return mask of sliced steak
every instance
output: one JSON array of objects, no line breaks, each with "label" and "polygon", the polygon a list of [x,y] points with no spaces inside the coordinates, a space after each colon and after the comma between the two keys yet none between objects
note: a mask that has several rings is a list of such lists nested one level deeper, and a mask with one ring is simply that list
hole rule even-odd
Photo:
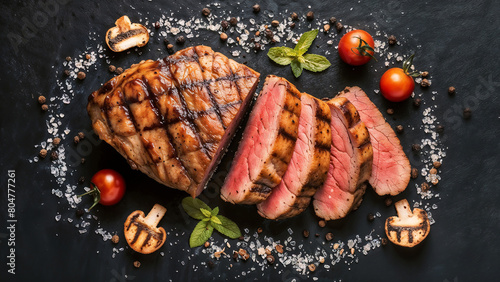
[{"label": "sliced steak", "polygon": [[350,87],[342,91],[338,97],[345,97],[355,106],[359,113],[361,119],[365,124],[370,134],[373,147],[373,164],[372,173],[369,182],[378,195],[396,195],[405,190],[410,180],[411,168],[409,161],[402,148],[400,142],[391,126],[386,122],[382,114],[363,91],[358,87]]},{"label": "sliced steak", "polygon": [[301,94],[293,85],[283,78],[270,75],[266,79],[264,86],[250,115],[230,171],[221,190],[221,197],[228,202],[244,204],[254,204],[264,201],[275,187],[279,184],[288,166],[298,135],[298,129],[301,106],[300,98]]},{"label": "sliced steak", "polygon": [[335,98],[327,102],[330,107],[332,116],[331,127],[332,137],[331,156],[330,167],[324,185],[315,193],[313,205],[316,215],[327,220],[333,220],[343,218],[351,211],[357,208],[361,202],[366,189],[366,182],[369,178],[371,173],[373,156],[372,146],[370,142],[370,136],[355,107],[345,98]]},{"label": "sliced steak", "polygon": [[322,186],[327,175],[330,162],[330,150],[332,135],[330,131],[330,122],[331,118],[330,109],[326,103],[302,92],[301,101],[301,113],[299,121],[298,134],[298,138],[288,168],[285,173],[280,184],[274,189],[269,197],[263,202],[257,205],[258,211],[260,215],[269,219],[282,219],[292,217],[299,214],[306,209],[310,202],[312,197],[318,188]]},{"label": "sliced steak", "polygon": [[226,148],[250,101],[258,83],[259,73],[222,55],[205,46],[197,46],[182,50],[162,60],[155,61],[149,60],[134,65],[122,74],[112,79],[90,95],[87,108],[95,132],[127,159],[133,169],[138,169],[157,181],[167,186],[186,191],[194,197],[201,193]]}]

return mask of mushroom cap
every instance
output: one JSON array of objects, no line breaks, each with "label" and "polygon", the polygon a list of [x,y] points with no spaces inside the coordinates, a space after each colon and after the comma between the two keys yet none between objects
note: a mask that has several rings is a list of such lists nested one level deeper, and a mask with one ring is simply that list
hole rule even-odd
[{"label": "mushroom cap", "polygon": [[117,52],[121,52],[130,48],[135,47],[141,47],[147,44],[149,40],[149,33],[146,27],[140,24],[136,23],[131,23],[130,19],[126,16],[121,16],[115,23],[116,26],[109,29],[106,34],[106,42],[108,46],[112,51]]},{"label": "mushroom cap", "polygon": [[[166,231],[161,227],[156,227],[157,221],[156,223],[152,223],[147,219],[142,211],[136,210],[129,215],[124,225],[124,232],[126,241],[133,250],[143,254],[149,254],[159,249],[164,244],[166,237]],[[164,211],[162,215],[155,214],[158,222],[163,217]],[[148,218],[153,212],[155,208],[148,215]]]},{"label": "mushroom cap", "polygon": [[385,223],[385,231],[389,240],[395,244],[406,247],[412,247],[423,241],[429,233],[430,229],[430,223],[426,211],[416,208],[412,212],[408,202],[405,198],[404,200],[398,201],[395,205],[398,215],[399,216],[393,216],[388,218]]}]

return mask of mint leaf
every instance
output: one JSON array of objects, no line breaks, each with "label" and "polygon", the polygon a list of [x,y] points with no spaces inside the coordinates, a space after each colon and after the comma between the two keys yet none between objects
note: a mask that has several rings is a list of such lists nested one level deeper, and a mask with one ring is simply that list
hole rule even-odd
[{"label": "mint leaf", "polygon": [[203,208],[200,208],[200,210],[205,217],[210,218],[211,216],[211,210]]},{"label": "mint leaf", "polygon": [[214,223],[219,225],[223,224],[222,223],[218,217],[216,216],[212,216],[210,220]]},{"label": "mint leaf", "polygon": [[204,221],[200,221],[195,227],[190,237],[189,242],[191,248],[203,245],[211,236],[214,228],[212,226],[209,222]]},{"label": "mint leaf", "polygon": [[270,59],[277,63],[281,65],[287,65],[291,63],[293,59],[297,56],[297,54],[295,50],[291,48],[282,46],[284,47],[276,47],[270,48],[270,49],[267,54]]},{"label": "mint leaf", "polygon": [[315,54],[307,54],[302,58],[304,58],[304,62],[302,65],[304,69],[315,72],[319,72],[324,70],[331,66],[331,63],[323,56]]},{"label": "mint leaf", "polygon": [[212,211],[211,214],[212,216],[216,216],[217,215],[219,211],[219,207],[215,207]]},{"label": "mint leaf", "polygon": [[233,239],[239,238],[241,236],[241,232],[239,228],[236,223],[226,217],[221,215],[217,215],[217,218],[220,220],[221,224],[215,224],[212,220],[211,225],[213,227],[219,232],[224,235]]},{"label": "mint leaf", "polygon": [[301,75],[303,68],[302,64],[300,63],[298,58],[292,61],[291,64],[292,71],[295,77],[297,78]]},{"label": "mint leaf", "polygon": [[312,44],[317,35],[319,30],[317,29],[303,33],[294,49],[296,51],[297,55],[302,55],[307,52],[307,51]]},{"label": "mint leaf", "polygon": [[209,206],[199,199],[190,197],[187,197],[182,200],[182,206],[185,212],[190,216],[196,219],[200,220],[206,217],[203,214],[199,209],[203,208],[207,210],[211,210]]}]

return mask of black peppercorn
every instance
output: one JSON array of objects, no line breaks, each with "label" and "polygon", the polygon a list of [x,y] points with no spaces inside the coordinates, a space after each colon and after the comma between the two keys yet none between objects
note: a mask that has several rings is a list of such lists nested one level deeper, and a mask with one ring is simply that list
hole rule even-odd
[{"label": "black peppercorn", "polygon": [[270,29],[266,29],[265,31],[265,35],[267,39],[272,39],[274,35],[272,31]]},{"label": "black peppercorn", "polygon": [[372,213],[369,213],[367,216],[367,220],[370,222],[374,221],[375,217]]},{"label": "black peppercorn", "polygon": [[419,107],[421,105],[422,101],[420,98],[416,98],[415,100],[414,98],[413,104],[415,107]]},{"label": "black peppercorn", "polygon": [[229,26],[229,25],[228,21],[224,20],[222,21],[221,22],[221,26],[223,30],[226,30]]},{"label": "black peppercorn", "polygon": [[66,77],[70,76],[70,70],[66,69],[65,68],[64,72],[63,72]]},{"label": "black peppercorn", "polygon": [[413,144],[412,147],[412,151],[417,152],[421,150],[421,148],[420,144]]},{"label": "black peppercorn", "polygon": [[343,24],[339,22],[336,22],[335,26],[337,31],[338,32],[342,31],[343,27]]},{"label": "black peppercorn", "polygon": [[260,43],[255,43],[254,47],[255,51],[260,51],[261,49],[262,48]]},{"label": "black peppercorn", "polygon": [[337,19],[335,17],[331,17],[329,20],[329,22],[332,26],[333,25],[336,23]]},{"label": "black peppercorn", "polygon": [[437,125],[436,129],[437,133],[443,133],[444,131],[444,126],[442,125]]},{"label": "black peppercorn", "polygon": [[260,5],[259,4],[255,4],[252,8],[253,8],[253,12],[255,13],[259,13],[260,11]]},{"label": "black peppercorn", "polygon": [[307,230],[303,230],[303,236],[306,238],[308,238],[310,234],[311,233]]},{"label": "black peppercorn", "polygon": [[291,19],[295,21],[296,20],[298,20],[298,14],[294,12],[291,14]]},{"label": "black peppercorn", "polygon": [[398,125],[396,128],[396,131],[399,133],[403,133],[404,131],[404,127],[402,125]]},{"label": "black peppercorn", "polygon": [[270,255],[268,255],[267,254],[266,259],[269,264],[274,264],[275,260],[274,256]]},{"label": "black peppercorn", "polygon": [[230,23],[232,26],[236,26],[238,22],[237,18],[235,17],[231,17],[230,22]]},{"label": "black peppercorn", "polygon": [[325,238],[327,241],[331,241],[333,238],[333,233],[329,232],[325,235]]},{"label": "black peppercorn", "polygon": [[395,45],[397,42],[396,37],[394,35],[390,35],[388,38],[388,43],[391,45]]},{"label": "black peppercorn", "polygon": [[84,215],[84,210],[82,209],[78,209],[75,211],[75,215],[78,217],[80,217]]},{"label": "black peppercorn", "polygon": [[183,45],[185,42],[185,38],[184,36],[180,36],[176,38],[176,43],[180,45]]},{"label": "black peppercorn", "polygon": [[312,21],[314,18],[314,13],[311,11],[309,11],[306,15],[306,17],[308,21]]},{"label": "black peppercorn", "polygon": [[205,8],[202,9],[202,15],[206,17],[207,17],[209,16],[211,12],[210,9],[205,7]]},{"label": "black peppercorn", "polygon": [[472,114],[472,112],[470,108],[465,108],[463,112],[463,117],[466,119],[470,119]]}]

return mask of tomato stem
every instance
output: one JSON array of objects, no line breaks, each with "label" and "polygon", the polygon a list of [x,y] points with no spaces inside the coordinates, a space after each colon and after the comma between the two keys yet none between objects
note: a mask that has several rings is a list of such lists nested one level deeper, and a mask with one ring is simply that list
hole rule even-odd
[{"label": "tomato stem", "polygon": [[83,194],[77,196],[79,197],[79,198],[86,195],[92,195],[94,201],[92,205],[88,210],[89,211],[95,206],[99,203],[100,199],[100,191],[97,186],[93,183],[91,181],[91,190],[90,190]]},{"label": "tomato stem", "polygon": [[[355,38],[359,39],[359,43],[358,47],[355,48],[361,56],[368,56],[372,58],[376,61],[378,61],[372,54],[367,51],[373,51],[371,52],[375,53],[375,50],[364,40],[361,37],[357,36]],[[356,54],[356,51],[355,53],[352,47],[351,50],[351,51]]]},{"label": "tomato stem", "polygon": [[420,73],[417,71],[409,72],[410,69],[413,64],[413,61],[415,54],[413,54],[407,58],[403,63],[403,69],[405,74],[412,77],[416,77],[420,76]]}]

